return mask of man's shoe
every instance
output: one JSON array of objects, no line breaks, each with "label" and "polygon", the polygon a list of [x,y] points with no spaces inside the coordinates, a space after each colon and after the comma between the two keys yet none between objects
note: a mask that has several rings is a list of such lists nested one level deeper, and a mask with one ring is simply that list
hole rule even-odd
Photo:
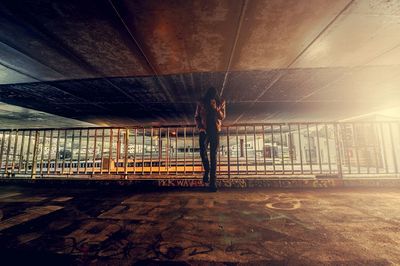
[{"label": "man's shoe", "polygon": [[208,183],[209,181],[208,173],[204,173],[203,177],[203,181],[204,183]]},{"label": "man's shoe", "polygon": [[218,190],[216,185],[212,185],[209,187],[209,191],[212,192],[217,192]]}]

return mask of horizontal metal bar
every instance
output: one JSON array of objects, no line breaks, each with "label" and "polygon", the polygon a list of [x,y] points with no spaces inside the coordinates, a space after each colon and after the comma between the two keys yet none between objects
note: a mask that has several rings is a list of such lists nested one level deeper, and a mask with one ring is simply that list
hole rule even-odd
[{"label": "horizontal metal bar", "polygon": [[[183,128],[185,127],[190,128],[190,127],[194,128],[197,126],[193,124],[187,124],[177,125],[171,124],[173,125],[163,125],[155,127],[150,125],[133,126],[121,127],[76,127],[44,128],[14,128],[0,129],[0,132],[5,131],[14,131],[12,130],[24,131],[35,130],[39,131],[60,130],[72,130],[101,129],[138,129],[143,127],[147,129],[154,128]],[[365,120],[367,121],[348,122],[326,121],[321,121],[311,122],[307,121],[291,122],[285,122],[263,123],[248,123],[228,124],[224,124],[223,127],[234,127],[239,126],[237,127],[252,126],[260,126],[265,125],[267,126],[272,125],[277,126],[282,125],[312,125],[319,124],[317,125],[330,124],[334,125],[339,124],[372,124],[370,123],[377,124],[382,122],[377,121],[373,121]],[[400,120],[394,120],[387,123],[396,123],[400,122]]]}]

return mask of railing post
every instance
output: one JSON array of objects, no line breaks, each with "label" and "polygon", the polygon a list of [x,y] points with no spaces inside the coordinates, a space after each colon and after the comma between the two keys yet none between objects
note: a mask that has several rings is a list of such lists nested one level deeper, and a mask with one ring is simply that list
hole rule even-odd
[{"label": "railing post", "polygon": [[310,174],[313,174],[313,166],[311,150],[310,134],[309,131],[309,125],[308,123],[306,124],[307,136],[308,151],[310,166]]},{"label": "railing post", "polygon": [[8,171],[9,157],[11,147],[12,137],[13,130],[10,130],[8,140],[6,155],[5,166],[5,174],[8,175]]},{"label": "railing post", "polygon": [[301,170],[301,174],[304,174],[303,163],[302,151],[301,140],[301,130],[300,123],[297,124],[298,132],[299,148],[300,162]]},{"label": "railing post", "polygon": [[152,175],[153,167],[153,137],[154,129],[152,126],[150,129],[150,155],[149,168],[150,166],[149,170],[149,174]]},{"label": "railing post", "polygon": [[279,126],[280,133],[281,151],[281,157],[282,163],[281,161],[282,170],[282,174],[286,173],[285,172],[285,168],[284,155],[284,153],[283,138],[282,125],[281,123]]},{"label": "railing post", "polygon": [[29,164],[30,150],[31,144],[32,134],[32,130],[29,131],[28,144],[27,149],[26,160],[24,172],[24,174],[27,174],[27,172]]},{"label": "railing post", "polygon": [[388,160],[386,152],[386,145],[384,133],[383,128],[382,122],[379,122],[379,126],[380,132],[382,143],[381,142],[382,150],[383,160],[384,162],[386,174],[390,173],[389,172],[388,164]]},{"label": "railing post", "polygon": [[315,124],[316,128],[316,131],[317,143],[318,159],[320,171],[321,175],[323,172],[321,158],[320,141],[319,134],[318,123]]},{"label": "railing post", "polygon": [[64,136],[63,151],[63,157],[62,164],[61,175],[63,175],[64,174],[65,166],[66,149],[67,145],[67,137],[68,133],[67,130],[64,130]]},{"label": "railing post", "polygon": [[[25,138],[25,130],[23,130],[22,133],[21,144],[19,158],[18,167],[19,165],[18,170],[18,174],[22,173],[21,172],[22,165],[23,161],[23,154]],[[1,169],[1,165],[0,163],[0,167]]]},{"label": "railing post", "polygon": [[144,165],[145,149],[145,138],[146,130],[144,126],[143,128],[142,143],[142,152],[141,157],[142,155],[141,159],[142,157],[142,175],[144,175]]},{"label": "railing post", "polygon": [[[400,140],[400,123],[397,123],[398,129],[398,134],[399,132],[398,137],[399,142]],[[400,174],[400,171],[399,168],[397,174]]]},{"label": "railing post", "polygon": [[244,135],[245,133],[244,139],[245,155],[246,170],[246,174],[248,177],[249,173],[248,166],[249,166],[248,159],[247,144],[247,127],[245,124],[244,129]]},{"label": "railing post", "polygon": [[46,136],[46,131],[43,131],[43,136],[41,145],[41,149],[40,164],[39,168],[40,170],[40,175],[43,176],[43,171],[44,157],[45,153],[44,152],[45,148]]},{"label": "railing post", "polygon": [[270,148],[272,157],[273,170],[273,174],[275,175],[276,174],[275,157],[274,140],[274,128],[273,124],[270,125],[271,131],[271,150]]},{"label": "railing post", "polygon": [[11,165],[11,175],[14,175],[15,167],[15,161],[17,150],[18,144],[18,140],[19,132],[20,131],[16,130],[16,134],[14,140],[13,153]]},{"label": "railing post", "polygon": [[230,180],[231,177],[230,172],[230,149],[229,134],[229,125],[227,128],[227,153],[228,167],[227,165],[228,170],[227,168],[228,174],[228,179]]},{"label": "railing post", "polygon": [[[54,174],[57,174],[58,161],[59,157],[59,150],[60,136],[61,132],[59,129],[57,132],[56,150],[55,159]],[[29,143],[30,145],[30,141],[31,133],[30,131],[29,139]],[[29,154],[29,145],[28,147],[28,156]]]},{"label": "railing post", "polygon": [[371,130],[373,134],[373,149],[374,153],[375,167],[375,173],[378,174],[379,174],[379,160],[378,155],[377,148],[379,144],[379,139],[376,127],[376,123],[371,123]]},{"label": "railing post", "polygon": [[166,166],[166,173],[168,176],[169,172],[169,150],[170,146],[169,148],[170,143],[169,140],[169,136],[170,132],[169,127],[167,127],[166,138],[166,151],[165,149],[166,154],[165,158],[166,164],[165,162]]},{"label": "railing post", "polygon": [[124,146],[124,170],[125,178],[127,178],[127,171],[128,155],[128,151],[129,135],[129,129],[125,129],[125,133]]},{"label": "railing post", "polygon": [[50,173],[51,159],[52,148],[53,144],[52,146],[53,138],[53,130],[50,130],[50,137],[49,150],[47,164],[47,174],[49,175]]},{"label": "railing post", "polygon": [[158,130],[159,130],[158,139],[158,174],[161,175],[162,155],[162,149],[163,145],[162,140],[162,127],[159,127]]},{"label": "railing post", "polygon": [[111,172],[111,168],[113,152],[112,150],[113,146],[113,130],[114,129],[110,128],[109,133],[110,137],[109,135],[109,150],[108,167],[108,174],[112,173]]},{"label": "railing post", "polygon": [[37,157],[39,137],[39,132],[37,131],[35,131],[35,137],[34,142],[35,140],[33,151],[32,166],[31,179],[35,179],[36,177]]},{"label": "railing post", "polygon": [[[351,124],[352,128],[352,131],[353,147],[355,151],[357,167],[357,173],[360,174],[361,172],[360,164],[359,153],[359,141],[357,137],[356,139],[356,128],[355,123],[353,123]],[[359,124],[358,126],[360,126]]]},{"label": "railing post", "polygon": [[294,174],[294,153],[293,155],[294,149],[294,137],[291,130],[291,125],[289,122],[288,127],[289,135],[288,133],[289,143],[289,154],[291,162],[291,166],[292,174]]},{"label": "railing post", "polygon": [[[119,163],[120,153],[121,145],[120,141],[121,143],[120,137],[121,139],[120,132],[120,128],[117,129],[117,134],[116,151],[116,161],[115,166],[116,164],[115,170],[116,168],[116,173],[118,176],[119,172]],[[96,145],[96,132],[95,134],[95,147]]]},{"label": "railing post", "polygon": [[135,131],[134,136],[134,147],[133,168],[134,166],[133,171],[134,176],[136,173],[136,166],[137,162],[136,162],[137,146],[137,128],[133,129],[135,130],[134,133]]},{"label": "railing post", "polygon": [[262,125],[262,153],[264,165],[264,175],[267,175],[267,169],[265,149],[265,127],[266,126]]},{"label": "railing post", "polygon": [[100,170],[100,174],[103,174],[104,164],[104,153],[105,137],[105,130],[103,127],[102,131],[101,144],[101,155]]},{"label": "railing post", "polygon": [[253,137],[254,153],[254,158],[255,168],[255,172],[256,176],[258,174],[257,163],[257,148],[256,131],[256,127],[254,124],[253,129]]},{"label": "railing post", "polygon": [[[330,153],[329,142],[328,125],[326,124],[324,125],[325,129],[325,133],[327,150],[327,155],[329,171],[329,174],[332,174],[332,170]],[[335,128],[335,125],[334,126]]]},{"label": "railing post", "polygon": [[236,126],[236,152],[237,150],[236,154],[237,168],[237,172],[238,176],[240,172],[239,170],[240,166],[239,159],[239,144],[241,148],[241,145],[239,143],[238,130],[238,126]]},{"label": "railing post", "polygon": [[71,151],[70,166],[68,172],[68,174],[72,174],[73,172],[73,166],[74,150],[74,144],[75,134],[75,130],[72,130],[71,147]]},{"label": "railing post", "polygon": [[174,150],[175,154],[175,175],[178,175],[178,141],[179,129],[177,126],[175,129],[175,146]]},{"label": "railing post", "polygon": [[[82,129],[80,129],[79,132],[78,148],[77,165],[77,170],[78,175],[81,171],[81,162],[80,164],[81,160],[81,153],[82,137]],[[104,133],[104,128],[103,131]]]},{"label": "railing post", "polygon": [[394,164],[394,168],[396,175],[398,172],[397,158],[395,150],[395,145],[393,137],[392,128],[392,123],[390,122],[389,121],[388,126],[390,136],[392,151],[392,156]]},{"label": "railing post", "polygon": [[184,130],[183,134],[184,132],[184,145],[183,143],[184,149],[184,175],[186,175],[186,126],[182,129]]},{"label": "railing post", "polygon": [[1,172],[3,161],[3,154],[4,150],[5,136],[5,131],[6,130],[2,131],[2,138],[1,142],[0,155],[0,170]]},{"label": "railing post", "polygon": [[195,139],[194,141],[195,135],[195,127],[192,127],[192,173],[194,176],[195,172],[195,158],[194,154],[195,144]]},{"label": "railing post", "polygon": [[343,178],[342,167],[341,158],[341,154],[339,141],[338,132],[338,124],[336,123],[334,124],[333,125],[334,129],[334,133],[336,156],[336,161],[338,172],[338,176],[341,178]]}]

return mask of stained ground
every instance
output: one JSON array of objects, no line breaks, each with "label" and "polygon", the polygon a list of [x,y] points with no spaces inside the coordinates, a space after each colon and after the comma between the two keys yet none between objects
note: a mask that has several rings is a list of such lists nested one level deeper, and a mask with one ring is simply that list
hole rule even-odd
[{"label": "stained ground", "polygon": [[257,190],[224,190],[214,193],[197,190],[134,191],[129,189],[113,188],[34,187],[0,186],[0,243],[2,260],[13,264],[64,265],[261,265],[388,265],[400,263],[400,190],[395,188],[282,190],[263,189]]}]

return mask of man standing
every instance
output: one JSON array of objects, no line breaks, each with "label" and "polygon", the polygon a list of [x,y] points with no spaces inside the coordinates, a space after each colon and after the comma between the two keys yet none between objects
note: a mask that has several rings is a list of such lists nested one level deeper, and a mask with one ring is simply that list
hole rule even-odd
[{"label": "man standing", "polygon": [[[216,89],[212,87],[210,87],[202,99],[198,102],[195,115],[195,122],[200,133],[199,138],[200,153],[205,172],[203,178],[204,183],[210,182],[210,187],[211,191],[217,191],[216,179],[217,152],[219,144],[219,132],[221,131],[222,121],[225,117],[225,101],[220,98]],[[210,161],[209,163],[207,151],[208,144],[210,144]]]}]

